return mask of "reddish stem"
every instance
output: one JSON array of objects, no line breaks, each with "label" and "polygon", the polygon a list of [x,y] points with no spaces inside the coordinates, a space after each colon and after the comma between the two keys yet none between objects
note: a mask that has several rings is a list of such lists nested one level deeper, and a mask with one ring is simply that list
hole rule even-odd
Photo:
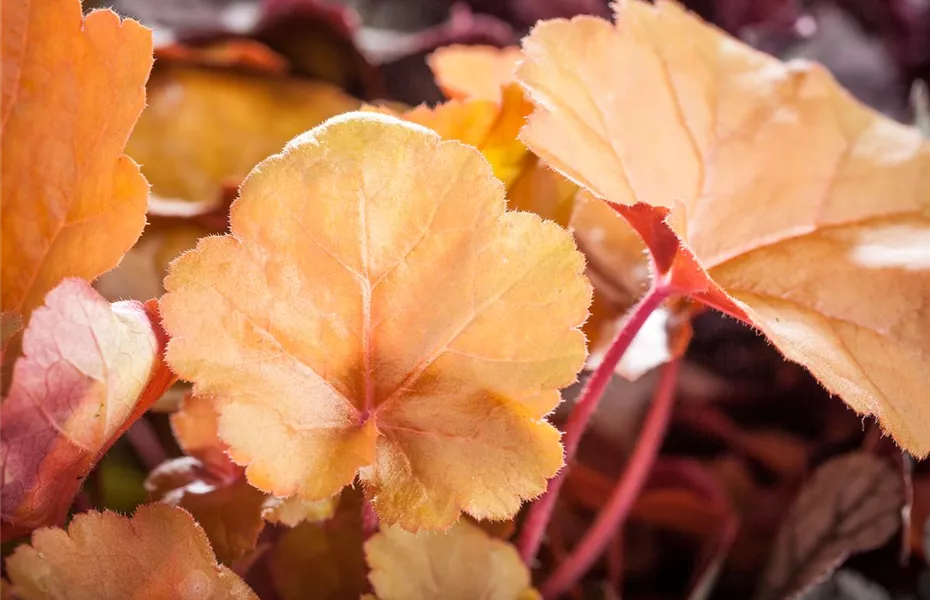
[{"label": "reddish stem", "polygon": [[577,451],[580,440],[610,381],[617,365],[648,317],[673,291],[663,280],[657,280],[631,312],[605,354],[603,360],[590,377],[580,395],[566,424],[563,439],[566,466],[549,482],[547,491],[530,507],[522,527],[518,548],[525,563],[530,565],[534,562],[553,511],[567,471]]},{"label": "reddish stem", "polygon": [[141,461],[147,469],[151,471],[165,461],[168,457],[167,453],[150,421],[143,415],[130,426],[125,435],[127,440],[133,448]]},{"label": "reddish stem", "polygon": [[657,456],[666,432],[672,409],[680,359],[676,358],[664,365],[654,400],[645,421],[637,444],[624,473],[614,487],[610,497],[599,513],[593,524],[569,556],[553,573],[540,589],[545,599],[556,598],[576,584],[588,571],[599,557],[626,517],[646,481]]}]

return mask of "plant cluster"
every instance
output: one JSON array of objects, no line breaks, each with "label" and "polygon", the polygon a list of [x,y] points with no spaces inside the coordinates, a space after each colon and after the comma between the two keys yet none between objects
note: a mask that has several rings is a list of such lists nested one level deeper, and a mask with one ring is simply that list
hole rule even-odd
[{"label": "plant cluster", "polygon": [[[920,128],[898,123],[858,102],[817,63],[779,60],[752,48],[670,1],[618,0],[609,15],[539,20],[518,47],[446,45],[427,60],[446,100],[433,106],[356,100],[377,94],[376,70],[352,44],[345,23],[315,4],[271,2],[250,33],[221,32],[154,46],[150,29],[105,9],[82,14],[79,0],[5,1],[2,16],[2,404],[0,410],[4,599],[236,598],[521,599],[617,595],[638,522],[705,540],[686,586],[690,599],[708,598],[742,529],[734,489],[696,461],[659,455],[675,413],[695,321],[713,310],[750,327],[875,428],[859,448],[837,443],[817,461],[806,454],[792,463],[792,445],[742,432],[718,413],[681,409],[772,472],[787,473],[786,511],[752,592],[761,600],[832,593],[818,584],[851,555],[877,549],[912,526],[913,463],[930,453],[930,145]],[[582,458],[582,436],[606,411],[608,387],[623,379],[645,381],[650,391],[635,443],[613,479]],[[103,465],[126,440],[146,467],[146,501],[130,517],[107,509]],[[302,19],[322,27],[343,53],[336,73],[319,60],[318,38],[287,29]],[[174,453],[159,440],[153,412],[168,413]],[[868,586],[856,571],[840,571],[829,586]],[[919,542],[903,535],[903,556],[922,553]],[[562,394],[580,379],[569,406]]]}]

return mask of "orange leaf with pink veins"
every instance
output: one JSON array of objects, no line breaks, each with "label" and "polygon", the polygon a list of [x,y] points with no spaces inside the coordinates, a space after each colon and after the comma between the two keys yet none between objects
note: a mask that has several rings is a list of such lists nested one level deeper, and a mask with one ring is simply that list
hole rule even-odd
[{"label": "orange leaf with pink veins", "polygon": [[34,534],[31,545],[21,545],[6,561],[7,570],[18,597],[24,600],[45,600],[49,598],[67,600],[259,600],[256,594],[231,570],[217,563],[204,532],[186,511],[161,504],[141,506],[131,519],[110,512],[78,514],[64,531],[58,528],[41,529]]},{"label": "orange leaf with pink veins", "polygon": [[537,106],[521,136],[528,147],[566,176],[612,204],[644,237],[661,274],[678,290],[758,327],[790,359],[805,365],[824,385],[860,413],[875,415],[898,443],[919,457],[930,453],[930,404],[924,401],[930,382],[930,144],[915,129],[900,125],[856,102],[822,67],[804,62],[783,63],[732,39],[671,2],[628,0],[615,3],[616,25],[589,16],[541,23],[524,42],[525,61],[516,74]]},{"label": "orange leaf with pink veins", "polygon": [[137,165],[122,153],[130,133],[145,104],[145,84],[153,61],[151,32],[135,21],[122,21],[110,10],[93,11],[83,19],[79,0],[44,0],[40,2],[13,1],[2,4],[2,244],[1,310],[17,310],[25,318],[64,277],[76,276],[91,280],[115,266],[138,238],[144,226],[148,186]]},{"label": "orange leaf with pink veins", "polygon": [[231,235],[206,238],[172,265],[160,307],[169,333],[168,363],[201,394],[213,396],[219,416],[219,434],[254,486],[281,497],[297,494],[307,500],[326,500],[359,476],[380,519],[412,529],[448,527],[463,511],[480,518],[510,518],[524,500],[539,495],[563,463],[559,434],[544,418],[560,401],[558,389],[573,382],[585,358],[585,340],[578,328],[586,317],[591,291],[583,275],[584,262],[566,231],[529,213],[506,212],[503,188],[477,150],[442,138],[427,129],[383,115],[350,112],[300,136],[252,171],[231,211]]},{"label": "orange leaf with pink veins", "polygon": [[175,380],[160,359],[164,341],[142,303],[131,301],[109,304],[81,279],[66,279],[47,295],[46,305],[35,310],[23,337],[24,356],[15,363],[10,391],[0,407],[0,471],[2,475],[2,505],[3,539],[19,536],[36,528],[62,522],[83,480],[109,447]]}]

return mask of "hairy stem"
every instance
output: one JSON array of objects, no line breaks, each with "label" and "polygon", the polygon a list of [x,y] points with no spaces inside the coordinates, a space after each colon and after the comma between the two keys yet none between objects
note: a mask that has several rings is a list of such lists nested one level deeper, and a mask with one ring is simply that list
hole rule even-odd
[{"label": "hairy stem", "polygon": [[567,471],[577,451],[580,440],[610,381],[617,365],[648,317],[672,291],[662,280],[657,280],[632,311],[612,342],[601,363],[590,377],[580,395],[566,424],[563,439],[566,466],[549,482],[547,490],[530,508],[523,524],[518,549],[524,561],[531,566],[537,554],[554,508]]},{"label": "hairy stem", "polygon": [[624,521],[647,479],[664,439],[672,410],[680,359],[676,358],[662,367],[661,379],[635,448],[623,474],[614,487],[608,500],[602,508],[593,524],[569,556],[553,573],[541,588],[542,597],[549,599],[558,597],[577,583],[588,571],[602,554],[605,548]]}]

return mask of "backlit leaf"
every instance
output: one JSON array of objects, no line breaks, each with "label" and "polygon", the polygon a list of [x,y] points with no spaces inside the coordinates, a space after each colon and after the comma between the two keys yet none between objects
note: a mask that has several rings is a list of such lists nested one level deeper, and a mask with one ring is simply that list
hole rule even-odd
[{"label": "backlit leaf", "polygon": [[289,139],[333,116],[355,108],[359,103],[330,84],[303,80],[280,74],[216,70],[179,62],[159,61],[148,85],[149,102],[127,144],[127,153],[139,162],[152,185],[152,193],[162,197],[180,200],[209,202],[220,198],[224,184],[237,185],[256,163],[280,149]]},{"label": "backlit leaf", "polygon": [[835,458],[819,468],[802,488],[782,526],[756,596],[756,600],[778,600],[797,595],[825,578],[851,554],[872,550],[884,544],[901,526],[901,510],[904,504],[903,487],[899,476],[887,462],[871,454],[855,453]]},{"label": "backlit leaf", "polygon": [[[517,138],[526,118],[532,111],[532,106],[524,97],[522,90],[517,85],[510,85],[502,91],[502,98],[499,102],[481,99],[453,100],[433,107],[419,106],[399,116],[406,120],[432,129],[445,139],[456,140],[478,148],[490,163],[495,174],[508,188],[535,164],[535,158]],[[383,113],[392,114],[387,109],[379,109]]]},{"label": "backlit leaf", "polygon": [[174,600],[258,600],[256,596],[238,576],[227,568],[217,564],[203,531],[185,511],[164,505],[154,504],[140,507],[131,519],[112,513],[87,513],[76,516],[66,531],[57,528],[41,529],[34,534],[31,545],[20,546],[6,562],[10,578],[21,600]]},{"label": "backlit leaf", "polygon": [[79,0],[45,0],[35,2],[5,1],[2,8],[2,63],[2,264],[0,309],[18,311],[25,318],[64,277],[75,276],[91,280],[117,265],[125,252],[133,245],[144,227],[148,185],[134,162],[122,154],[129,134],[145,103],[145,82],[152,64],[151,32],[134,21],[121,21],[112,11],[94,11],[83,19]]},{"label": "backlit leaf", "polygon": [[433,73],[436,83],[447,97],[455,99],[480,99],[499,102],[503,88],[515,82],[514,72],[521,55],[520,48],[514,47],[501,49],[490,46],[476,46],[450,45],[439,49],[430,54],[427,61]]},{"label": "backlit leaf", "polygon": [[74,496],[89,472],[111,445],[175,380],[160,359],[164,343],[153,325],[146,306],[134,301],[109,304],[83,280],[67,279],[47,295],[46,305],[35,310],[23,338],[24,356],[15,363],[10,391],[0,407],[3,538],[9,538],[42,526],[59,524],[64,518]]},{"label": "backlit leaf", "polygon": [[524,42],[526,59],[517,74],[538,107],[521,136],[530,148],[556,169],[616,207],[644,237],[659,267],[680,291],[758,327],[790,359],[803,364],[827,387],[860,413],[875,415],[901,446],[922,457],[930,453],[930,405],[923,401],[930,379],[930,309],[930,146],[917,130],[897,124],[854,101],[822,67],[802,62],[782,63],[720,33],[671,2],[617,2],[617,26],[589,16],[541,23]]},{"label": "backlit leaf", "polygon": [[371,569],[369,577],[378,600],[425,600],[439,598],[458,600],[481,598],[488,600],[510,600],[534,598],[529,571],[512,545],[492,537],[473,524],[463,520],[445,532],[422,532],[415,534],[396,528],[383,529],[365,543],[365,554]]},{"label": "backlit leaf", "polygon": [[231,235],[207,238],[173,264],[160,305],[171,339],[168,363],[201,394],[212,396],[220,416],[219,433],[253,485],[280,497],[296,494],[307,500],[324,500],[359,477],[382,522],[411,529],[448,527],[463,511],[479,518],[511,518],[523,500],[537,496],[563,463],[558,432],[543,418],[559,401],[558,389],[572,382],[585,357],[584,338],[578,328],[586,316],[591,290],[583,276],[583,260],[566,231],[529,213],[505,212],[503,189],[478,151],[392,117],[356,113],[337,118],[289,143],[284,152],[265,161],[248,177],[232,210]]}]

